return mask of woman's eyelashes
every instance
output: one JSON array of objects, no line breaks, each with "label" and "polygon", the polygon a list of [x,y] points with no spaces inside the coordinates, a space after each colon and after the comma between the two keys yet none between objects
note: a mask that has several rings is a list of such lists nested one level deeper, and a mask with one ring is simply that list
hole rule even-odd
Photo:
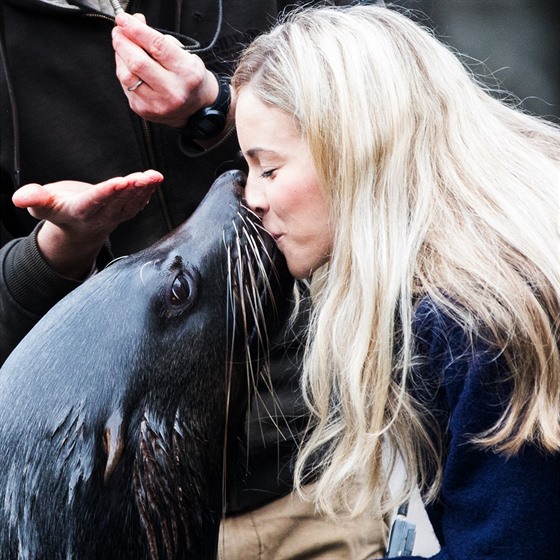
[{"label": "woman's eyelashes", "polygon": [[260,176],[262,178],[270,178],[276,170],[276,168],[274,168],[272,169],[263,171]]}]

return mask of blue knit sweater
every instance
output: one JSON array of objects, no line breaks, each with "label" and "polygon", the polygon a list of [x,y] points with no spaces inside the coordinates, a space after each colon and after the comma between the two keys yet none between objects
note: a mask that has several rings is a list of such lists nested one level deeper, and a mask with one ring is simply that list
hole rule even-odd
[{"label": "blue knit sweater", "polygon": [[503,412],[511,387],[507,380],[508,372],[505,362],[496,351],[480,340],[471,340],[458,324],[427,300],[421,303],[416,316],[415,328],[420,354],[426,358],[415,371],[418,395],[434,414],[444,435],[445,457],[443,483],[437,501],[428,506],[427,510],[442,550],[431,558],[439,560],[560,560],[560,454],[548,455],[531,445],[526,445],[518,455],[509,459],[490,450],[484,450],[469,443],[469,436],[490,428]]}]

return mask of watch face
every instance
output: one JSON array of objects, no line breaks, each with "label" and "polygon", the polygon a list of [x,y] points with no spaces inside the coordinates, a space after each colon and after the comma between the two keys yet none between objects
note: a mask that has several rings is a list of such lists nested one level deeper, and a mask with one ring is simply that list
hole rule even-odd
[{"label": "watch face", "polygon": [[204,139],[214,137],[225,128],[226,120],[226,115],[220,110],[205,108],[200,116],[194,115],[195,119],[191,118],[187,124],[184,131],[185,134],[194,139]]}]

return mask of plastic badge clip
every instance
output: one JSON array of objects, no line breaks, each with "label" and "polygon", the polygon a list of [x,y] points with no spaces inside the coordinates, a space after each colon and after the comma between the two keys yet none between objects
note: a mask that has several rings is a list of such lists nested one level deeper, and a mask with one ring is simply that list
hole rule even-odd
[{"label": "plastic badge clip", "polygon": [[408,501],[400,506],[391,528],[387,550],[385,558],[396,558],[411,555],[413,550],[416,534],[416,528],[415,524],[407,520],[406,516],[408,511]]}]

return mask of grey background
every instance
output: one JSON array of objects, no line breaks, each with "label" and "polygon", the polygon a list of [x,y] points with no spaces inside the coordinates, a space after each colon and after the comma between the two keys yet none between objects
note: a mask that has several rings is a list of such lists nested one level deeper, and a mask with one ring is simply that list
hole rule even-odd
[{"label": "grey background", "polygon": [[484,63],[484,67],[474,61],[466,61],[478,75],[490,75],[484,79],[492,88],[499,84],[501,89],[509,91],[522,101],[522,105],[527,111],[544,116],[556,122],[560,122],[560,65],[558,59],[560,40],[560,2],[555,0],[386,0],[386,5],[396,5],[410,10],[409,16],[434,29],[438,38],[455,48],[461,53]]}]

